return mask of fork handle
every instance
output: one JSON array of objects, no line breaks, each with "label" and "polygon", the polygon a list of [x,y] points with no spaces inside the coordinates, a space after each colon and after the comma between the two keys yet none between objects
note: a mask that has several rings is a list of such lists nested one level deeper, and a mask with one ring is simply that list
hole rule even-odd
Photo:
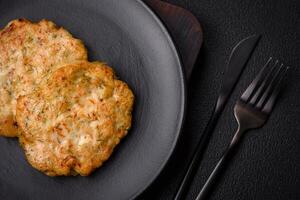
[{"label": "fork handle", "polygon": [[215,127],[222,110],[223,109],[215,109],[217,110],[211,117],[205,129],[205,130],[198,143],[192,159],[188,165],[187,169],[185,171],[185,175],[181,182],[181,183],[173,200],[184,200],[189,187],[194,177],[196,170],[197,170],[210,139],[212,133]]},{"label": "fork handle", "polygon": [[219,161],[218,162],[213,171],[210,175],[206,182],[202,188],[196,199],[197,200],[207,200],[214,184],[224,168],[227,162],[228,162],[235,151],[236,147],[237,147],[240,140],[241,136],[244,131],[239,128],[235,134],[230,144]]}]

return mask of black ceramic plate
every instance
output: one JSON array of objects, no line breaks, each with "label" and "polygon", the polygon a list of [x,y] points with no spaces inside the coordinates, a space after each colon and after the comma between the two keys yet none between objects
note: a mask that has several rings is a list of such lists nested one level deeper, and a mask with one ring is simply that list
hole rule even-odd
[{"label": "black ceramic plate", "polygon": [[184,115],[185,95],[184,80],[180,60],[172,41],[164,27],[154,14],[141,2],[137,0],[16,0],[0,0],[0,27],[5,26],[10,20],[23,17],[36,21],[46,18],[66,28],[76,37],[82,39],[88,48],[90,60],[102,60],[113,66],[120,79],[125,80],[132,88],[136,96],[134,114],[133,127],[127,136],[118,147],[109,161],[89,177],[64,177],[54,178],[48,177],[34,169],[26,162],[23,152],[15,139],[0,138],[0,199],[10,200],[14,199],[31,200],[62,199],[111,200],[132,199],[142,192],[153,181],[163,168],[174,149],[181,127]]}]

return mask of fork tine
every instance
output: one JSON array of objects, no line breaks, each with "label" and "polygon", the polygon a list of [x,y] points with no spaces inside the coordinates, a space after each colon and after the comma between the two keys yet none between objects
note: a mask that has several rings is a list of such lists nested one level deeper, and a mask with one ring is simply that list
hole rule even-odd
[{"label": "fork tine", "polygon": [[261,109],[264,105],[266,101],[269,97],[272,92],[276,86],[278,82],[278,80],[280,80],[284,73],[285,72],[281,72],[284,70],[283,65],[282,63],[276,72],[274,76],[273,75],[272,79],[268,85],[266,85],[266,89],[259,99],[258,99],[256,104],[255,107],[259,109]]},{"label": "fork tine", "polygon": [[283,73],[280,74],[282,74],[279,79],[276,85],[268,99],[264,106],[262,111],[265,113],[270,114],[276,102],[277,98],[279,95],[281,88],[283,80],[283,78],[284,78],[286,74],[289,69],[289,67],[285,67]]},{"label": "fork tine", "polygon": [[241,101],[242,100],[246,102],[248,102],[250,98],[253,94],[253,93],[261,83],[264,77],[268,70],[268,66],[269,66],[272,59],[272,57],[270,58],[269,59],[265,65],[262,69],[257,76],[246,90],[241,97]]},{"label": "fork tine", "polygon": [[279,73],[281,68],[277,68],[277,64],[279,63],[278,59],[272,67],[271,70],[270,69],[268,73],[264,78],[264,79],[256,91],[255,91],[253,96],[251,97],[250,104],[254,105],[257,104],[257,103],[267,88],[270,84],[273,78],[277,76],[275,75]]}]

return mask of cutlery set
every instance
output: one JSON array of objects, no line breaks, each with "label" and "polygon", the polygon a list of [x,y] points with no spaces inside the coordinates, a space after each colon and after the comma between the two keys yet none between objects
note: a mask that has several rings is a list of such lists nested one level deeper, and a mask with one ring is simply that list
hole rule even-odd
[{"label": "cutlery set", "polygon": [[[262,127],[266,122],[272,111],[278,97],[283,84],[285,75],[289,68],[278,61],[270,58],[257,76],[237,101],[234,108],[234,114],[238,124],[238,128],[232,140],[203,186],[196,199],[197,200],[201,200],[208,199],[213,187],[222,171],[236,151],[239,143],[246,131]],[[192,159],[189,164],[184,177],[174,199],[175,200],[179,200],[184,199],[195,173],[199,166],[214,129],[224,109],[228,100],[238,81],[260,38],[260,36],[254,35],[244,39],[236,45],[232,51],[229,61],[227,72],[224,78],[214,110],[206,127],[200,139]]]}]

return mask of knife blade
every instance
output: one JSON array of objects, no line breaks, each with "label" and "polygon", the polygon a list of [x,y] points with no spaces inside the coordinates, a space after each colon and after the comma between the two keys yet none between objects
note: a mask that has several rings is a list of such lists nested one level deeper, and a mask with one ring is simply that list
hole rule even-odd
[{"label": "knife blade", "polygon": [[227,65],[227,71],[223,79],[219,95],[209,121],[197,145],[196,149],[190,162],[188,166],[184,177],[181,182],[181,184],[173,200],[182,200],[185,196],[188,188],[199,165],[204,152],[207,146],[213,131],[225,107],[227,102],[233,91],[244,69],[260,39],[260,35],[253,35],[244,39],[237,44],[233,49],[230,56],[229,61]]}]

